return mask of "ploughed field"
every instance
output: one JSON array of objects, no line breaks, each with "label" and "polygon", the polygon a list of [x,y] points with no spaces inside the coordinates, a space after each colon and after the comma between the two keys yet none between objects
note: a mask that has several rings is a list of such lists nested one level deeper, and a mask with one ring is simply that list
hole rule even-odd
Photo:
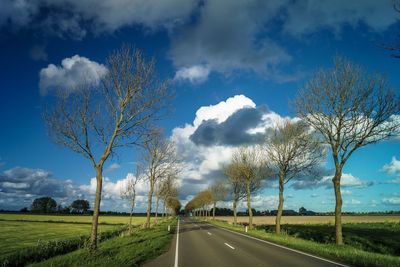
[{"label": "ploughed field", "polygon": [[[48,215],[13,214],[0,214],[0,255],[5,255],[14,252],[19,249],[28,247],[37,246],[39,243],[54,240],[65,240],[75,238],[81,236],[89,236],[91,228],[91,216]],[[125,216],[100,216],[99,221],[99,233],[114,231],[122,227],[129,222],[129,217]],[[138,225],[144,223],[146,217],[133,217],[132,223]]]}]

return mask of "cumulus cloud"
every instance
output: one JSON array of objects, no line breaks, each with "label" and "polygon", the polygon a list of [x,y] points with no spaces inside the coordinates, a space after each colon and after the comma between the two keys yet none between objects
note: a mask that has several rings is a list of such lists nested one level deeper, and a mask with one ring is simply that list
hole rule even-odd
[{"label": "cumulus cloud", "polygon": [[400,175],[400,161],[398,160],[397,160],[395,156],[393,156],[391,162],[386,164],[382,167],[382,171],[383,171],[389,175]]},{"label": "cumulus cloud", "polygon": [[398,197],[394,196],[396,197],[384,198],[382,199],[382,203],[387,205],[391,205],[400,206],[400,197],[396,196]]},{"label": "cumulus cloud", "polygon": [[[183,159],[183,169],[180,175],[180,190],[181,198],[185,199],[189,196],[195,194],[215,181],[224,178],[222,170],[223,165],[229,162],[236,147],[241,144],[257,142],[262,134],[266,132],[272,126],[284,120],[284,118],[275,113],[264,108],[257,107],[255,103],[249,98],[243,95],[236,95],[214,105],[200,107],[197,111],[193,123],[179,127],[173,128],[171,139],[176,145],[179,153]],[[214,133],[209,135],[207,131]]]},{"label": "cumulus cloud", "polygon": [[[15,210],[30,206],[33,200],[38,197],[48,196],[52,197],[60,204],[65,206],[71,204],[74,199],[81,198],[88,199],[93,208],[96,186],[96,178],[91,178],[88,184],[86,183],[79,185],[69,180],[60,179],[56,178],[48,171],[40,169],[33,169],[20,167],[16,167],[5,171],[0,172],[0,209]],[[103,177],[102,203],[101,210],[115,210],[122,211],[128,208],[123,206],[126,201],[121,199],[120,195],[122,190],[126,185],[128,180],[133,178],[134,174],[128,173],[125,177],[114,181],[107,177]],[[137,200],[136,211],[142,212],[146,209],[147,201],[148,184],[144,180],[140,180],[136,187],[137,193]]]},{"label": "cumulus cloud", "polygon": [[76,55],[72,57],[63,59],[60,67],[50,63],[47,67],[42,69],[39,74],[40,78],[39,85],[40,91],[42,95],[46,95],[51,90],[77,90],[81,86],[89,84],[97,85],[107,72],[107,68],[102,64],[90,60],[87,58]]},{"label": "cumulus cloud", "polygon": [[29,206],[32,202],[32,198],[43,196],[51,196],[60,199],[66,199],[72,197],[77,197],[81,196],[75,185],[69,180],[62,180],[54,178],[50,172],[40,169],[33,169],[18,167],[16,167],[0,173],[0,195],[2,199],[4,199],[3,205],[0,205],[3,208],[20,208],[23,206]]},{"label": "cumulus cloud", "polygon": [[207,79],[210,72],[210,70],[208,67],[199,65],[189,67],[185,67],[178,69],[175,75],[175,80],[187,80],[193,83],[200,83],[206,80]]},{"label": "cumulus cloud", "polygon": [[254,129],[260,125],[263,114],[267,111],[249,107],[238,110],[234,113],[225,121],[219,124],[216,119],[208,120],[201,123],[194,133],[190,136],[190,140],[197,145],[203,145],[207,146],[216,145],[238,145],[248,143],[256,143],[263,139],[263,133],[248,133],[247,131]]},{"label": "cumulus cloud", "polygon": [[[332,186],[332,180],[333,174],[320,177],[301,177],[301,179],[294,180],[291,186],[295,189],[311,189],[320,187],[331,188]],[[354,176],[350,173],[343,173],[341,179],[341,187],[357,187],[362,188],[372,186],[374,183],[371,181],[364,181],[359,178]],[[345,191],[346,194],[352,192],[348,191]]]},{"label": "cumulus cloud", "polygon": [[[135,174],[129,173],[124,178],[114,181],[107,177],[103,177],[103,184],[102,197],[105,199],[120,199],[121,192],[126,186],[128,180],[133,178]],[[91,195],[95,195],[97,182],[95,177],[90,179],[90,183],[79,186],[79,189]],[[148,185],[144,180],[140,180],[137,185],[136,190],[137,196],[144,196],[148,191]]]}]

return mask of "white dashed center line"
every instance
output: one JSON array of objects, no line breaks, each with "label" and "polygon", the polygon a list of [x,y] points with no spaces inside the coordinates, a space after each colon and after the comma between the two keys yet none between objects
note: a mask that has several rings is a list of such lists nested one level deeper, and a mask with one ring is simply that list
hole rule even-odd
[{"label": "white dashed center line", "polygon": [[209,232],[207,232],[208,235],[213,235]]},{"label": "white dashed center line", "polygon": [[234,250],[235,248],[227,243],[224,243],[225,245]]}]

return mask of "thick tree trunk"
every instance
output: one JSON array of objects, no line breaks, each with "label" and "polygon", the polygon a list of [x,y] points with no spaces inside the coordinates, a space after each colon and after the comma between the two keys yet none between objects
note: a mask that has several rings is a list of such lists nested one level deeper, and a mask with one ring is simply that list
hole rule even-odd
[{"label": "thick tree trunk", "polygon": [[213,220],[215,220],[215,213],[216,203],[214,200],[213,207]]},{"label": "thick tree trunk", "polygon": [[98,219],[100,211],[100,207],[102,188],[102,166],[97,166],[96,169],[96,194],[93,213],[92,222],[91,236],[90,243],[90,249],[93,253],[97,248],[97,237],[98,223]]},{"label": "thick tree trunk", "polygon": [[250,184],[248,181],[246,185],[247,200],[247,204],[249,215],[249,229],[252,229],[253,227],[253,215],[251,207],[251,199]]},{"label": "thick tree trunk", "polygon": [[147,215],[146,219],[145,228],[150,228],[150,221],[152,205],[152,199],[154,187],[154,184],[150,183],[150,189],[148,195],[148,200]]},{"label": "thick tree trunk", "polygon": [[234,225],[237,225],[237,201],[236,198],[233,202],[233,207],[234,221]]},{"label": "thick tree trunk", "polygon": [[339,245],[343,245],[342,224],[341,219],[342,199],[340,186],[340,182],[342,173],[342,171],[340,167],[336,166],[335,176],[334,176],[332,180],[334,188],[336,202],[335,205],[335,224],[336,244]]},{"label": "thick tree trunk", "polygon": [[284,174],[282,173],[280,173],[279,180],[279,201],[277,214],[276,219],[276,233],[279,234],[280,234],[281,230],[281,220],[283,209],[283,204],[284,200],[283,196],[284,188]]}]

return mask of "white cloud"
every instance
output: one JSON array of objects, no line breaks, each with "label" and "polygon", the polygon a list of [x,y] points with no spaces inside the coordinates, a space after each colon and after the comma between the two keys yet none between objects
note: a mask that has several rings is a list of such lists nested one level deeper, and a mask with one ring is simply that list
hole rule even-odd
[{"label": "white cloud", "polygon": [[[328,188],[332,187],[332,180],[333,174],[331,175],[323,176],[322,178],[318,177],[317,177],[313,179],[306,177],[303,179],[299,180],[295,180],[292,184],[293,188],[297,189],[301,189],[323,187]],[[372,181],[364,181],[359,178],[354,176],[350,173],[342,173],[341,182],[341,187],[357,187],[362,188],[366,187],[371,186],[374,184]],[[349,191],[344,191],[344,194],[351,194],[351,192]]]},{"label": "white cloud", "polygon": [[395,156],[393,156],[391,162],[386,164],[382,167],[382,171],[383,171],[389,175],[399,175],[400,173],[400,161],[398,160],[397,160]]},{"label": "white cloud", "polygon": [[107,168],[107,172],[112,172],[120,168],[121,166],[121,165],[117,163],[113,163]]},{"label": "white cloud", "polygon": [[210,70],[208,67],[199,65],[195,65],[190,67],[185,67],[178,69],[175,75],[175,80],[187,80],[193,83],[199,83],[203,82],[207,79],[210,72]]},{"label": "white cloud", "polygon": [[40,77],[39,86],[41,94],[45,95],[52,90],[64,90],[71,91],[79,89],[79,87],[89,84],[94,85],[98,85],[102,77],[107,74],[107,69],[104,65],[88,59],[88,58],[76,55],[72,57],[63,59],[60,66],[58,66],[51,64],[41,70],[39,75]]},{"label": "white cloud", "polygon": [[382,201],[383,204],[392,205],[400,205],[400,197],[391,197],[389,198],[383,198]]},{"label": "white cloud", "polygon": [[243,95],[236,95],[229,98],[226,101],[222,101],[215,105],[204,106],[199,108],[196,113],[196,115],[193,124],[196,128],[204,121],[214,119],[219,123],[223,122],[230,116],[237,111],[245,107],[255,108],[256,104],[249,98]]},{"label": "white cloud", "polygon": [[[176,145],[179,153],[183,160],[183,169],[180,174],[181,192],[181,197],[185,198],[189,195],[193,195],[206,187],[214,181],[219,179],[223,179],[222,166],[230,161],[232,155],[237,145],[217,144],[203,145],[194,143],[190,137],[206,122],[211,120],[216,124],[221,125],[229,121],[237,112],[249,109],[257,109],[256,104],[249,98],[243,95],[236,95],[214,105],[200,107],[197,111],[192,124],[187,124],[182,127],[177,127],[173,129],[171,139]],[[270,116],[261,117],[259,127],[264,127],[264,131],[283,118],[271,111],[262,111],[266,114],[270,114]],[[262,133],[261,128],[257,132]],[[276,119],[276,122],[271,121]]]},{"label": "white cloud", "polygon": [[[135,175],[131,173],[128,173],[125,178],[118,180],[114,182],[108,177],[103,177],[102,192],[102,197],[106,199],[120,199],[121,192],[126,185],[129,179],[132,179]],[[97,182],[95,177],[90,179],[90,184],[86,184],[79,186],[79,189],[83,191],[92,195],[95,195]],[[148,186],[146,182],[142,179],[138,183],[136,188],[138,196],[144,196],[148,191]]]},{"label": "white cloud", "polygon": [[352,199],[347,200],[346,198],[343,203],[343,207],[348,208],[354,208],[356,206],[360,206],[362,203],[363,202],[357,199],[352,198]]}]

